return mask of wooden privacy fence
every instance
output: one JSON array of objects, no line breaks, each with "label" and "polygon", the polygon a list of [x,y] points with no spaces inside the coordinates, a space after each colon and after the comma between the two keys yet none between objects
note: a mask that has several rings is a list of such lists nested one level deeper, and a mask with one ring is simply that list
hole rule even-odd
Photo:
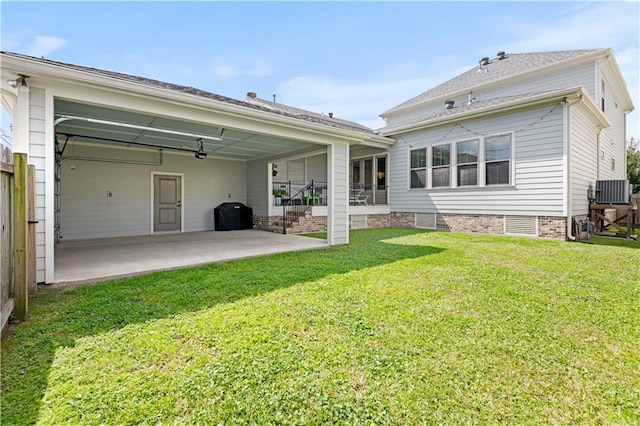
[{"label": "wooden privacy fence", "polygon": [[28,311],[28,293],[36,293],[35,231],[34,185],[35,167],[27,165],[27,154],[12,154],[7,147],[0,147],[0,168],[1,172],[0,187],[1,191],[0,198],[1,225],[0,246],[0,306],[1,328],[5,326],[12,312],[18,320],[23,321],[27,319]]},{"label": "wooden privacy fence", "polygon": [[632,203],[638,206],[638,208],[635,212],[635,223],[636,225],[640,225],[640,193],[636,194],[632,194]]}]

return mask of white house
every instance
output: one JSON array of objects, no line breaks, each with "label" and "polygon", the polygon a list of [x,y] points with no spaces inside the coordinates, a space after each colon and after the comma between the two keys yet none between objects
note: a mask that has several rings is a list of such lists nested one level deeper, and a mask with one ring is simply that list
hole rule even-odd
[{"label": "white house", "polygon": [[292,226],[293,232],[326,229],[329,245],[348,244],[349,228],[395,226],[533,236],[562,239],[572,238],[572,219],[585,218],[588,213],[587,191],[599,180],[626,178],[625,117],[634,107],[611,49],[570,51],[521,54],[499,52],[495,58],[482,58],[474,68],[381,114],[388,125],[376,132],[353,122],[260,99],[251,91],[243,102],[186,86],[2,51],[2,103],[14,119],[13,152],[28,154],[29,163],[36,165],[37,282],[54,282],[55,245],[61,240],[214,230],[213,208],[224,201],[242,202],[253,209],[254,227],[262,229],[288,225],[277,222],[287,215],[280,199],[285,193],[288,206],[300,209],[300,224]]},{"label": "white house", "polygon": [[634,107],[618,66],[610,49],[582,50],[519,54],[500,52],[493,58],[482,58],[475,67],[383,113],[386,125],[380,133],[398,139],[390,151],[389,205],[392,215],[407,226],[500,234],[518,234],[563,239],[572,237],[572,219],[585,219],[588,213],[588,189],[594,189],[596,180],[626,179],[625,118]]},{"label": "white house", "polygon": [[28,154],[28,162],[36,166],[36,226],[37,282],[54,282],[55,246],[61,238],[72,239],[142,235],[163,232],[214,230],[213,208],[224,201],[241,202],[251,207],[256,218],[268,216],[272,198],[272,161],[276,159],[322,155],[326,182],[324,214],[329,245],[348,244],[348,170],[350,150],[358,146],[384,150],[395,142],[361,127],[353,127],[336,120],[289,113],[195,89],[134,76],[12,53],[1,52],[1,89],[3,105],[13,118],[13,152]]}]

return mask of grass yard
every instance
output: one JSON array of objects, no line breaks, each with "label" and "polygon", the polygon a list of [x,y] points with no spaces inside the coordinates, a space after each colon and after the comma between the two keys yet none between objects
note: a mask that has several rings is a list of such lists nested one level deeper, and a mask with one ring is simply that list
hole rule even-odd
[{"label": "grass yard", "polygon": [[352,231],[350,246],[270,256],[136,277],[77,288],[41,291],[31,302],[30,321],[13,325],[13,332],[2,344],[2,424],[289,424],[640,424],[640,242],[593,238],[590,244],[401,229]]}]

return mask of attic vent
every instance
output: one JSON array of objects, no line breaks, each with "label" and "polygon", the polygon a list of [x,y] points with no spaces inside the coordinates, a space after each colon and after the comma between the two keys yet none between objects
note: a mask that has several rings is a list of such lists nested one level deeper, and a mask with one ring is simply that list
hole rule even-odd
[{"label": "attic vent", "polygon": [[527,235],[532,236],[537,236],[537,216],[505,216],[504,225],[505,223],[505,234]]},{"label": "attic vent", "polygon": [[502,60],[506,58],[506,52],[504,51],[499,51],[497,54],[497,58],[498,60]]},{"label": "attic vent", "polygon": [[333,114],[334,113],[330,112],[328,114],[330,118],[333,118]]},{"label": "attic vent", "polygon": [[445,100],[445,105],[446,109],[452,109],[454,106],[455,101],[453,100],[447,100],[446,102]]},{"label": "attic vent", "polygon": [[415,224],[416,228],[436,229],[436,213],[416,213],[415,218]]},{"label": "attic vent", "polygon": [[488,65],[490,61],[490,58],[488,57],[483,57],[480,61],[481,65],[484,66]]},{"label": "attic vent", "polygon": [[253,99],[255,99],[257,97],[257,93],[255,92],[247,92],[247,97]]}]

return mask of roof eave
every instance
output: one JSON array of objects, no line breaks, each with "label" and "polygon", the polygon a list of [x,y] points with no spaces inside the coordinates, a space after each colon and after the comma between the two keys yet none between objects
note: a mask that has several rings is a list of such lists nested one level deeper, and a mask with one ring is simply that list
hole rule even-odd
[{"label": "roof eave", "polygon": [[256,109],[241,105],[237,105],[219,100],[165,88],[152,86],[141,82],[130,81],[77,69],[73,69],[54,63],[45,63],[38,61],[38,58],[20,57],[2,54],[2,68],[15,70],[16,74],[21,73],[29,75],[33,78],[51,79],[60,80],[76,86],[80,85],[98,87],[103,90],[117,93],[130,94],[134,92],[141,95],[168,100],[191,106],[210,109],[214,107],[217,112],[237,116],[262,123],[277,124],[290,128],[331,135],[351,144],[367,142],[384,144],[391,146],[395,141],[384,137],[303,120],[267,111]]},{"label": "roof eave", "polygon": [[[516,81],[521,78],[525,77],[529,77],[536,74],[543,74],[548,73],[550,69],[560,69],[567,66],[579,64],[582,62],[588,62],[599,56],[603,56],[608,53],[612,55],[611,49],[599,49],[583,55],[531,70],[525,71],[508,77],[485,83],[467,87],[458,91],[449,93],[413,104],[402,107],[396,107],[386,111],[379,115],[382,118],[397,116],[423,108],[426,106],[441,103],[450,98],[454,98],[465,95],[470,91],[478,92],[476,91],[484,90],[503,85],[507,81]],[[619,69],[617,74],[621,75]]]},{"label": "roof eave", "polygon": [[[388,132],[381,128],[381,134],[388,135],[396,135],[448,124],[471,118],[478,118],[500,112],[505,112],[526,107],[534,106],[550,102],[556,99],[561,100],[566,97],[574,96],[577,100],[582,95],[589,99],[591,99],[581,86],[556,91],[529,98],[522,99],[488,107],[478,110],[469,111],[458,114],[440,117],[435,119],[419,123],[414,123],[390,129]],[[601,119],[608,123],[605,117],[600,113]],[[590,102],[594,104],[592,100]]]}]

